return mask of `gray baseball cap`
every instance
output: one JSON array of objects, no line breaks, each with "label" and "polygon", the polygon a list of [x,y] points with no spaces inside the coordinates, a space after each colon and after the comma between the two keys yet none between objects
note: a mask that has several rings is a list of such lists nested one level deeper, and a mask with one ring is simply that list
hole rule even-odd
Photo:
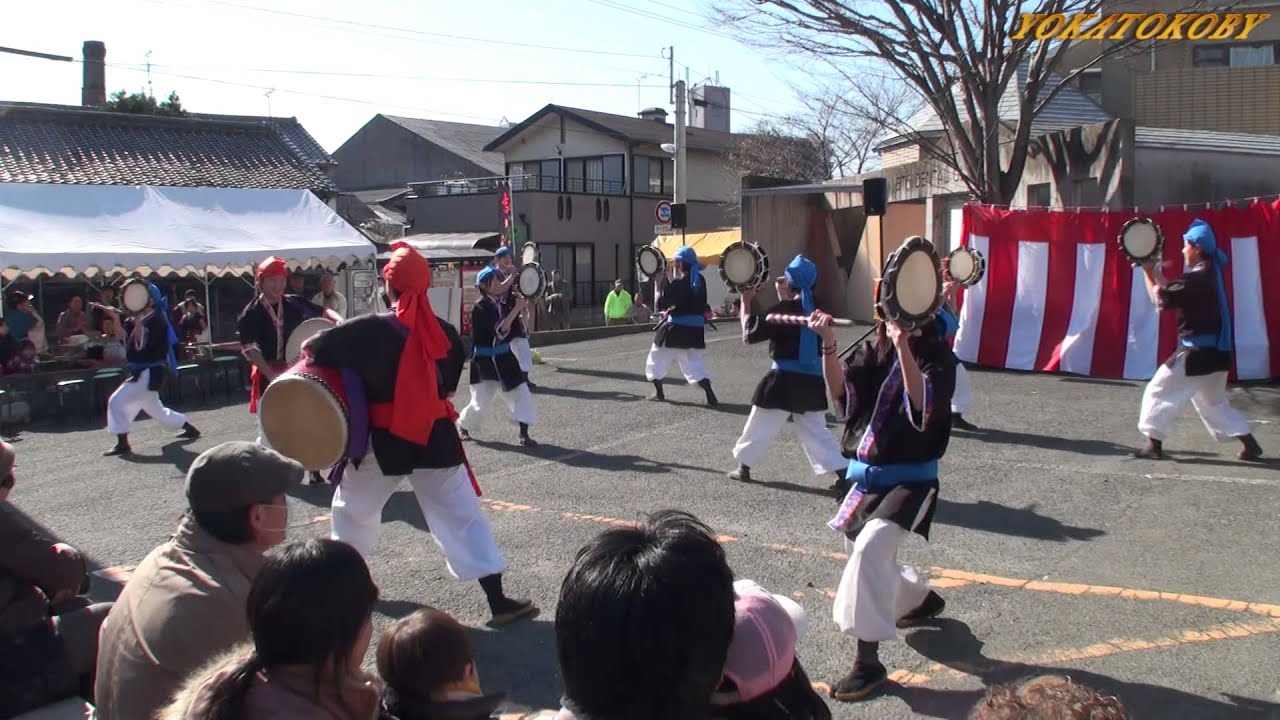
[{"label": "gray baseball cap", "polygon": [[275,451],[253,442],[231,441],[215,446],[198,456],[188,470],[185,489],[190,509],[199,512],[223,512],[259,504],[270,504],[291,486],[301,482],[305,475],[305,470],[301,465]]}]

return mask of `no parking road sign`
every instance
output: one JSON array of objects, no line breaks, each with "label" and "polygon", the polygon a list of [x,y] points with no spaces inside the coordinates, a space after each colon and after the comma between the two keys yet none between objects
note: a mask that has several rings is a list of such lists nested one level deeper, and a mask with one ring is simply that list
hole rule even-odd
[{"label": "no parking road sign", "polygon": [[662,200],[657,203],[655,210],[655,216],[658,223],[662,225],[670,225],[672,221],[672,203],[666,200]]}]

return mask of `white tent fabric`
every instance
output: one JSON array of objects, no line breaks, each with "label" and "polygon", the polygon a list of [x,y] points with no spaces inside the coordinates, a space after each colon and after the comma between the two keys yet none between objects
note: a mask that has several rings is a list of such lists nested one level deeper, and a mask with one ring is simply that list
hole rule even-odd
[{"label": "white tent fabric", "polygon": [[100,273],[179,275],[234,275],[251,271],[265,256],[282,256],[292,268],[333,267],[359,259],[372,261],[375,246],[308,190],[0,183],[0,272],[5,280],[54,274],[95,276]]}]

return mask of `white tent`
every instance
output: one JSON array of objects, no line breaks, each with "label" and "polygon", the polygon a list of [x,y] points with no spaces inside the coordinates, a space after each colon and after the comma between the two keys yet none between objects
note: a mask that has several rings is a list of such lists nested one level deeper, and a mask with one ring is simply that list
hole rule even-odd
[{"label": "white tent", "polygon": [[251,271],[265,257],[275,255],[284,258],[292,268],[329,267],[365,259],[371,264],[375,246],[308,190],[246,189],[94,185],[0,183],[0,282],[55,274],[95,276],[102,273],[194,275],[206,283],[211,276],[236,275]]}]

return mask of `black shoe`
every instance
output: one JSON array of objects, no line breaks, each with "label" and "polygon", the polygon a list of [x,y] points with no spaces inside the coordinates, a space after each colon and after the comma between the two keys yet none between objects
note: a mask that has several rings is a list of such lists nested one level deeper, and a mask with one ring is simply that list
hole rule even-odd
[{"label": "black shoe", "polygon": [[940,614],[946,608],[946,601],[937,593],[930,590],[924,601],[918,606],[896,621],[896,628],[909,628],[920,624],[924,621]]},{"label": "black shoe", "polygon": [[537,447],[538,443],[534,440],[528,436],[524,436],[519,439],[519,444],[523,447]]},{"label": "black shoe", "polygon": [[833,494],[837,502],[842,502],[852,488],[853,483],[842,476],[838,476],[836,481],[831,485],[829,489]]},{"label": "black shoe", "polygon": [[1142,449],[1138,450],[1133,453],[1134,457],[1140,459],[1163,460],[1164,458],[1162,445],[1161,441],[1149,438],[1146,445]]},{"label": "black shoe", "polygon": [[967,431],[976,431],[980,429],[975,425],[964,419],[961,414],[952,414],[952,428]]},{"label": "black shoe", "polygon": [[1245,461],[1256,461],[1261,460],[1263,452],[1261,447],[1252,434],[1237,437],[1241,441],[1243,446],[1237,455],[1238,459]]},{"label": "black shoe", "polygon": [[103,456],[109,457],[112,456],[123,456],[132,454],[131,447],[127,444],[117,444],[115,447],[103,453]]},{"label": "black shoe", "polygon": [[492,627],[501,627],[522,619],[532,619],[540,613],[540,609],[530,600],[516,600],[505,598],[495,607],[491,607],[492,617],[488,624]]},{"label": "black shoe", "polygon": [[308,484],[313,485],[320,485],[325,484],[325,480],[319,472],[313,471],[310,474],[310,479]]},{"label": "black shoe", "polygon": [[527,379],[526,380],[526,384],[531,390],[533,389],[537,389],[538,385]]},{"label": "black shoe", "polygon": [[665,401],[665,397],[662,382],[657,380],[651,381],[656,391],[646,399],[651,401]]},{"label": "black shoe", "polygon": [[202,435],[199,430],[189,423],[186,423],[183,428],[183,432],[176,436],[179,439],[199,439]]},{"label": "black shoe", "polygon": [[831,697],[839,701],[847,702],[861,700],[873,694],[887,678],[887,671],[880,662],[864,664],[857,663],[851,671],[832,688]]},{"label": "black shoe", "polygon": [[735,470],[728,473],[727,478],[738,481],[749,482],[752,480],[749,467],[740,464]]},{"label": "black shoe", "polygon": [[706,397],[707,406],[714,407],[718,405],[718,400],[713,390],[709,379],[703,379],[698,383],[704,390]]},{"label": "black shoe", "polygon": [[459,438],[462,440],[470,440],[471,438],[469,432],[464,429],[459,428],[458,430]]}]

